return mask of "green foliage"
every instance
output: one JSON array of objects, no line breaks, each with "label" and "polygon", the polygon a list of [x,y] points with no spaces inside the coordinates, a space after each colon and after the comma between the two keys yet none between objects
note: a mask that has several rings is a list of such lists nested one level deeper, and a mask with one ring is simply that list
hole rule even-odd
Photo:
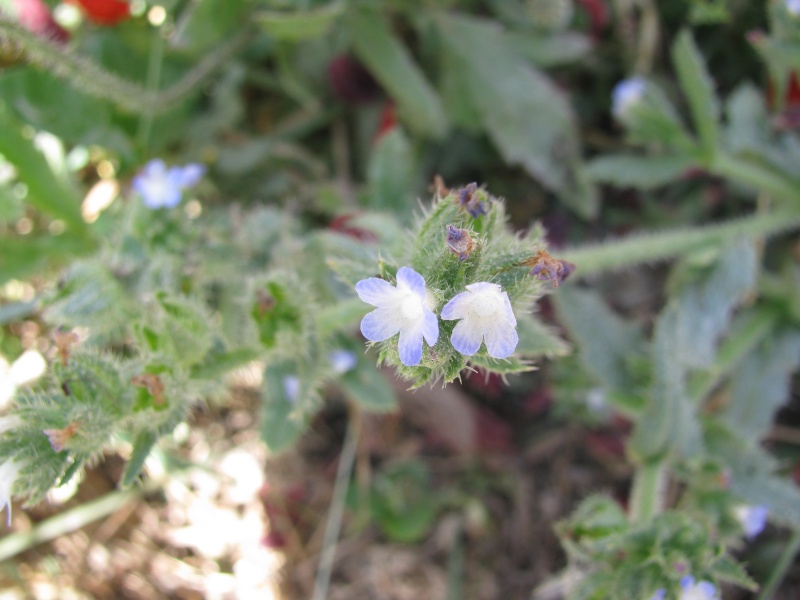
[{"label": "green foliage", "polygon": [[432,476],[424,464],[417,462],[405,462],[383,470],[375,478],[370,489],[370,511],[374,520],[386,537],[393,541],[407,543],[418,541],[429,531],[439,510],[435,495],[431,494]]}]

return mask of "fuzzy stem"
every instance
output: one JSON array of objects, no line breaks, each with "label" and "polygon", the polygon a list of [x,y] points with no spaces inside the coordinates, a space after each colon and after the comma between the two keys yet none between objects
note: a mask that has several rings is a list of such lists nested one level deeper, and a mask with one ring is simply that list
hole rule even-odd
[{"label": "fuzzy stem", "polygon": [[646,521],[663,510],[663,491],[666,481],[666,468],[663,460],[657,460],[638,465],[634,478],[630,501],[630,511],[631,517],[634,522]]},{"label": "fuzzy stem", "polygon": [[251,36],[251,30],[246,28],[210,52],[178,82],[159,92],[145,90],[140,86],[111,73],[89,60],[32,34],[0,12],[0,47],[10,47],[23,52],[25,60],[32,65],[48,70],[56,76],[67,81],[85,93],[100,98],[109,100],[122,108],[135,113],[158,113],[168,109],[196,90],[209,75],[227,63]]},{"label": "fuzzy stem", "polygon": [[327,598],[330,580],[332,573],[338,538],[340,533],[346,495],[355,459],[360,427],[360,419],[355,407],[351,406],[350,420],[343,449],[339,461],[331,505],[326,525],[319,565],[317,571],[313,596],[312,600],[323,600]]},{"label": "fuzzy stem", "polygon": [[760,592],[757,600],[772,600],[778,588],[785,577],[788,570],[793,564],[795,556],[800,548],[800,531],[793,532],[782,553],[777,563],[771,573],[766,583]]},{"label": "fuzzy stem", "polygon": [[622,239],[567,249],[559,254],[559,258],[575,263],[578,268],[569,280],[581,278],[591,274],[649,262],[677,257],[720,244],[732,239],[777,234],[800,226],[800,214],[784,212],[775,212],[767,214],[755,214],[721,223],[689,229],[682,229],[630,236]]}]

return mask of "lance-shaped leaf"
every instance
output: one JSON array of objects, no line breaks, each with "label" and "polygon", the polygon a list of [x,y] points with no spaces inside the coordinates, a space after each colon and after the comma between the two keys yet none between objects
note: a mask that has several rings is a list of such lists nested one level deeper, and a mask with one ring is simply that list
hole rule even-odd
[{"label": "lance-shaped leaf", "polygon": [[683,91],[688,101],[694,125],[699,136],[703,154],[706,159],[713,157],[718,137],[718,122],[720,114],[719,102],[715,94],[713,82],[707,71],[703,58],[690,33],[685,29],[679,35],[672,49],[672,59]]},{"label": "lance-shaped leaf", "polygon": [[403,44],[397,38],[384,18],[374,9],[360,7],[348,12],[346,22],[350,31],[354,52],[397,103],[400,116],[419,134],[436,138],[443,136],[447,127],[447,117],[438,96]]},{"label": "lance-shaped leaf", "polygon": [[696,164],[693,159],[683,156],[640,156],[620,154],[616,155],[608,155],[592,160],[587,165],[588,176],[595,181],[612,184],[621,187],[633,187],[643,189],[648,189],[672,183],[679,179],[687,169]]},{"label": "lance-shaped leaf", "polygon": [[519,165],[549,188],[564,193],[562,199],[583,216],[593,215],[597,209],[596,200],[579,169],[577,135],[569,99],[529,62],[519,54],[501,29],[491,22],[474,18],[442,13],[437,16],[437,26],[442,39],[446,62],[451,67],[448,73],[449,87],[470,95],[469,108],[481,116],[484,129],[507,162]]}]

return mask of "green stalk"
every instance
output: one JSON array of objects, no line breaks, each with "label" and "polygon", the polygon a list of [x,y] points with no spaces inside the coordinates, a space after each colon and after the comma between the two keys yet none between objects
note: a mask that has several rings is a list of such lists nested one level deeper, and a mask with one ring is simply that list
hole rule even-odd
[{"label": "green stalk", "polygon": [[663,460],[657,460],[638,465],[634,478],[630,502],[630,509],[631,519],[635,522],[646,521],[662,511],[664,499],[664,488],[666,481],[666,466]]},{"label": "green stalk", "polygon": [[338,541],[340,533],[346,495],[354,464],[360,428],[360,422],[355,408],[351,406],[351,413],[344,446],[339,461],[333,495],[325,530],[320,560],[317,570],[314,591],[311,600],[326,600]]},{"label": "green stalk", "polygon": [[800,549],[800,532],[794,531],[786,545],[777,563],[771,573],[769,578],[759,594],[757,600],[772,600],[778,588],[785,577],[787,572],[792,565],[795,557]]},{"label": "green stalk", "polygon": [[578,268],[570,279],[577,279],[594,273],[626,267],[648,262],[670,259],[703,249],[716,246],[727,241],[743,237],[757,237],[774,234],[800,227],[800,214],[788,212],[776,212],[765,214],[755,214],[721,223],[700,227],[634,235],[625,238],[567,249],[559,253],[559,258],[575,263]]},{"label": "green stalk", "polygon": [[93,62],[51,42],[38,37],[0,13],[0,47],[9,47],[24,53],[25,60],[32,65],[45,69],[89,95],[108,100],[126,110],[136,113],[158,113],[168,109],[198,89],[208,76],[226,64],[231,58],[251,37],[251,30],[245,28],[238,34],[211,51],[177,82],[171,86],[159,92],[145,90],[140,86],[105,70]]},{"label": "green stalk", "polygon": [[[157,93],[160,84],[164,53],[164,39],[160,28],[156,27],[153,31],[153,39],[150,47],[146,80],[146,89],[147,93]],[[152,107],[142,112],[140,117],[137,136],[141,149],[146,151],[149,141],[155,112]]]}]

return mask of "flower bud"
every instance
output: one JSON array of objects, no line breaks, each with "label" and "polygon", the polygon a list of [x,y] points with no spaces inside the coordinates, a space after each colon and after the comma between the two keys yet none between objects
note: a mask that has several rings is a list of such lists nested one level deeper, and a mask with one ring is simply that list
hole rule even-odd
[{"label": "flower bud", "polygon": [[468,230],[464,229],[460,229],[451,224],[446,226],[447,232],[446,243],[451,252],[457,255],[461,261],[465,260],[471,253],[475,245],[475,241],[470,235]]}]

